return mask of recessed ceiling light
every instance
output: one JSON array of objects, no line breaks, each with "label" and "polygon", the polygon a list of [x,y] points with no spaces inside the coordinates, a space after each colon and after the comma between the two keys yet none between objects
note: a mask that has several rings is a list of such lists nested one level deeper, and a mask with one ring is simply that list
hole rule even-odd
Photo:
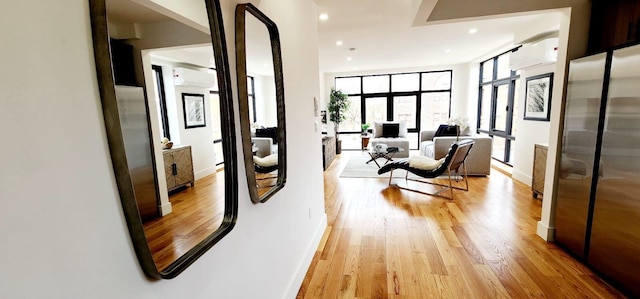
[{"label": "recessed ceiling light", "polygon": [[323,21],[328,20],[329,17],[328,14],[324,13],[322,13],[319,15],[319,19]]},{"label": "recessed ceiling light", "polygon": [[347,57],[347,61],[351,61],[353,59],[351,57]]},{"label": "recessed ceiling light", "polygon": [[339,41],[336,41],[336,45],[339,46],[343,45],[343,42],[341,40],[337,40]]},{"label": "recessed ceiling light", "polygon": [[474,28],[470,28],[472,29],[469,29],[468,33],[470,34],[474,34],[477,33],[478,29]]},{"label": "recessed ceiling light", "polygon": [[450,49],[446,49],[445,52],[445,53],[449,53],[452,51]]}]

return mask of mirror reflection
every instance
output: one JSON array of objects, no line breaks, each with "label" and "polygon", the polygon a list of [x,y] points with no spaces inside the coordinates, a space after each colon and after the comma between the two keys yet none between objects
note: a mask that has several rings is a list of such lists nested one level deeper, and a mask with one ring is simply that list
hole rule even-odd
[{"label": "mirror reflection", "polygon": [[[245,150],[245,161],[248,167],[247,173],[251,196],[254,202],[264,202],[284,185],[285,154],[284,101],[279,43],[276,25],[251,4],[239,4],[236,10],[236,42],[240,96],[241,119],[243,131],[243,140],[250,140],[250,150]],[[246,81],[246,90],[242,90],[244,85]]]},{"label": "mirror reflection", "polygon": [[[101,85],[114,87],[119,122],[111,126],[111,117],[105,107],[105,120],[117,179],[122,179],[117,168],[123,164],[112,137],[121,134],[128,173],[135,197],[128,193],[126,187],[119,187],[129,227],[137,254],[146,273],[154,277],[172,278],[183,270],[229,231],[235,220],[236,185],[235,154],[230,150],[234,143],[230,98],[227,94],[228,75],[218,71],[216,63],[226,63],[226,55],[220,42],[219,11],[216,1],[169,4],[175,6],[151,10],[152,1],[106,0],[106,23],[108,27],[108,38],[101,38],[95,28],[100,28],[99,1],[91,1],[98,76],[102,78],[100,70],[107,53],[100,53],[99,41],[108,41],[111,51],[111,60],[115,81],[110,84],[99,79]],[[111,98],[108,91],[102,94],[103,107],[109,106]],[[213,20],[209,21],[206,9],[210,9]],[[209,24],[215,24],[213,30],[209,30]]]}]

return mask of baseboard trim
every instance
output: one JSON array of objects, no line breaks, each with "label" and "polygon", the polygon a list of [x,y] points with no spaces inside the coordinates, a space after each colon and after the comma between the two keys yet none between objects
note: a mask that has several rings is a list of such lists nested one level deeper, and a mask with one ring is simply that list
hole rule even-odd
[{"label": "baseboard trim", "polygon": [[170,214],[172,211],[172,204],[169,202],[167,202],[160,205],[161,216],[164,216]]},{"label": "baseboard trim", "polygon": [[193,179],[197,180],[212,174],[216,172],[216,167],[214,166],[215,167],[210,167],[202,170],[195,173],[194,177],[196,177]]},{"label": "baseboard trim", "polygon": [[549,227],[544,223],[538,220],[537,225],[537,235],[541,237],[543,239],[548,242],[552,242],[554,241],[555,229],[554,227]]},{"label": "baseboard trim", "polygon": [[528,186],[531,186],[532,178],[531,176],[524,173],[520,171],[514,169],[512,173],[512,178],[515,179]]},{"label": "baseboard trim", "polygon": [[306,252],[299,264],[286,290],[284,298],[296,298],[297,294],[302,283],[306,275],[308,269],[311,263],[321,241],[325,231],[327,227],[327,217],[326,213],[323,213],[322,217],[314,234],[313,238],[307,247]]}]

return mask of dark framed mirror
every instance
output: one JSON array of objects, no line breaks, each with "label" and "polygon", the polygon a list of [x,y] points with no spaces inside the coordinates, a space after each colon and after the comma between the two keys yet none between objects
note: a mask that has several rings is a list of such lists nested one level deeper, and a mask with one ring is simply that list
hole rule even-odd
[{"label": "dark framed mirror", "polygon": [[286,135],[284,94],[282,64],[279,34],[276,24],[250,3],[237,5],[235,18],[236,28],[236,51],[240,117],[246,173],[251,199],[254,203],[265,202],[284,186],[286,181]]},{"label": "dark framed mirror", "polygon": [[220,8],[218,0],[207,0],[170,4],[183,11],[176,11],[169,7],[159,7],[150,1],[112,0],[89,0],[95,61],[105,125],[114,173],[126,220],[136,254],[143,270],[149,277],[170,279],[177,276],[232,230],[237,217],[237,158],[235,148],[235,132],[227,53]]}]

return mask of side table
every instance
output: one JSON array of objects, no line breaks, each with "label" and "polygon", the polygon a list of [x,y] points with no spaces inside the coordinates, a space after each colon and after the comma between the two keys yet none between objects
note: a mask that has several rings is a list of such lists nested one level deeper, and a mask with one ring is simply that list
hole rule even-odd
[{"label": "side table", "polygon": [[366,150],[368,146],[370,138],[370,135],[361,135],[361,148],[362,150]]}]

